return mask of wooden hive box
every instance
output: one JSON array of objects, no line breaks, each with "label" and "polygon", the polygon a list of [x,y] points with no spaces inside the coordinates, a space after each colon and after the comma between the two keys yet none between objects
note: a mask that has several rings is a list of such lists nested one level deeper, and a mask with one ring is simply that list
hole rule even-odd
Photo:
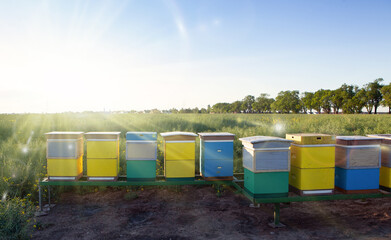
[{"label": "wooden hive box", "polygon": [[50,132],[45,134],[47,139],[47,153],[46,151],[47,163],[48,179],[51,181],[72,181],[77,180],[82,177],[83,171],[83,155],[84,151],[83,138],[83,132]]},{"label": "wooden hive box", "polygon": [[330,135],[324,134],[302,134],[286,134],[286,139],[292,140],[294,142],[291,146],[291,165],[296,167],[303,168],[329,168],[335,166],[335,137]]},{"label": "wooden hive box", "polygon": [[391,134],[377,134],[375,135],[368,135],[368,137],[378,138],[382,139],[381,146],[381,164],[382,166],[390,168],[391,166]]},{"label": "wooden hive box", "polygon": [[233,158],[234,134],[228,133],[222,133],[199,133],[200,139],[200,172],[203,177],[207,180],[233,180]]},{"label": "wooden hive box", "polygon": [[344,193],[371,193],[378,192],[379,186],[379,168],[357,169],[348,169],[336,167],[335,170],[335,188],[340,191]]},{"label": "wooden hive box", "polygon": [[341,168],[350,169],[356,169],[379,168],[381,164],[381,153],[380,149],[381,139],[373,138],[362,136],[338,136],[336,140],[336,144],[335,156],[336,166]]},{"label": "wooden hive box", "polygon": [[167,132],[165,133],[161,133],[164,143],[164,173],[167,180],[194,180],[195,176],[195,139],[197,136],[196,134],[189,132]]},{"label": "wooden hive box", "polygon": [[334,190],[334,173],[335,169],[334,167],[328,168],[299,168],[292,165],[289,175],[289,184],[292,191],[300,195],[318,195],[333,194]]},{"label": "wooden hive box", "polygon": [[156,176],[156,170],[157,148],[157,132],[127,132],[126,137],[126,145],[127,179],[129,181],[151,181],[155,180]]},{"label": "wooden hive box", "polygon": [[244,188],[246,192],[250,195],[255,198],[262,198],[287,197],[289,190],[289,172],[263,172],[255,173],[245,168],[244,169]]},{"label": "wooden hive box", "polygon": [[118,178],[119,170],[119,138],[120,132],[90,132],[85,134],[86,139],[87,143],[87,174],[88,180],[95,181],[113,181]]},{"label": "wooden hive box", "polygon": [[283,138],[264,136],[254,136],[252,137],[240,138],[244,147],[243,148],[243,167],[253,172],[279,172],[284,171],[289,172],[290,168],[290,147],[292,140],[283,139]]}]

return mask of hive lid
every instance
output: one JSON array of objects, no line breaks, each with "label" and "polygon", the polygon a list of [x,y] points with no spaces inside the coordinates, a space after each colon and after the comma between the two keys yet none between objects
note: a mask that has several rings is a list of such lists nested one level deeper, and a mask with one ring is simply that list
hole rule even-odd
[{"label": "hive lid", "polygon": [[328,134],[312,133],[298,133],[296,134],[286,134],[286,139],[293,140],[295,144],[304,145],[310,145],[315,144],[313,145],[324,144],[335,144],[336,140],[334,136]]},{"label": "hive lid", "polygon": [[125,134],[149,134],[147,135],[151,134],[149,135],[156,134],[157,134],[157,132],[128,132]]},{"label": "hive lid", "polygon": [[198,133],[201,139],[206,140],[234,140],[235,134],[230,133],[226,132],[217,132],[213,133]]},{"label": "hive lid", "polygon": [[380,138],[375,138],[363,136],[336,136],[337,144],[344,145],[376,145],[381,143],[382,139]]},{"label": "hive lid", "polygon": [[121,132],[87,132],[89,133],[85,133],[86,140],[87,139],[118,139]]},{"label": "hive lid", "polygon": [[366,135],[369,137],[375,138],[382,139],[382,143],[387,144],[391,144],[391,134],[372,134],[370,135]]},{"label": "hive lid", "polygon": [[83,132],[69,132],[53,131],[54,132],[45,133],[47,139],[77,139],[82,137],[83,136]]},{"label": "hive lid", "polygon": [[294,142],[291,140],[286,139],[282,138],[269,136],[250,136],[252,137],[239,138],[240,141],[253,144],[264,142]]},{"label": "hive lid", "polygon": [[196,137],[197,135],[197,134],[190,132],[183,132],[178,131],[174,132],[169,132],[161,133],[159,134],[163,137],[178,136],[192,136]]}]

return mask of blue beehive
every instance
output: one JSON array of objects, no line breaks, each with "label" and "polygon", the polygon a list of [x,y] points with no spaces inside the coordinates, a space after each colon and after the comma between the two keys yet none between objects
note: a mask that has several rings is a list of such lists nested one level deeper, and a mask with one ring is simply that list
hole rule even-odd
[{"label": "blue beehive", "polygon": [[234,134],[228,133],[199,133],[200,139],[200,171],[202,176],[207,180],[233,180],[233,148]]},{"label": "blue beehive", "polygon": [[368,192],[368,190],[374,189],[376,193],[379,186],[379,168],[361,169],[347,169],[336,167],[335,170],[335,186],[341,189],[348,191],[363,191]]}]

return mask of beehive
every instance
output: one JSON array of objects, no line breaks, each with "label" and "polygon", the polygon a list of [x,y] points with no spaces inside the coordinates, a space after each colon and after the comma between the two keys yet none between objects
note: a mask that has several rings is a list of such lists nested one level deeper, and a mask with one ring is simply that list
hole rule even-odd
[{"label": "beehive", "polygon": [[86,139],[87,143],[87,174],[88,180],[95,181],[113,181],[118,178],[119,170],[119,138],[120,132],[90,132],[85,134]]},{"label": "beehive", "polygon": [[164,143],[164,173],[167,180],[194,180],[195,176],[195,139],[197,135],[193,133],[187,132],[168,132],[166,133],[161,133]]},{"label": "beehive", "polygon": [[203,177],[207,180],[233,180],[233,148],[234,134],[228,133],[199,133],[200,139],[200,172]]},{"label": "beehive", "polygon": [[380,180],[379,184],[381,189],[385,190],[390,192],[391,190],[391,168],[382,166],[380,169]]},{"label": "beehive", "polygon": [[157,148],[157,132],[127,132],[126,137],[126,145],[127,179],[129,181],[151,181],[155,180],[156,176],[156,170]]},{"label": "beehive", "polygon": [[290,153],[290,145],[292,141],[277,137],[259,136],[254,136],[252,137],[240,138],[244,147],[243,148],[244,185],[245,190],[254,197],[279,197],[288,196],[289,186]]},{"label": "beehive", "polygon": [[381,160],[381,155],[380,147],[381,139],[361,136],[338,136],[336,143],[336,166],[335,185],[337,189],[345,193],[362,193],[377,192],[379,188],[379,171]]},{"label": "beehive", "polygon": [[300,168],[328,168],[335,167],[335,137],[330,135],[322,134],[286,134],[286,138],[294,141],[291,147],[291,165]]},{"label": "beehive", "polygon": [[286,139],[294,141],[291,147],[291,168],[289,182],[290,186],[290,190],[300,195],[317,195],[332,194],[334,190],[334,178],[335,156],[335,137],[327,134],[305,133],[301,133],[297,134],[286,134]]},{"label": "beehive", "polygon": [[379,168],[381,161],[380,155],[381,153],[380,149],[381,139],[373,138],[362,136],[338,136],[336,143],[337,143],[336,147],[335,158],[337,167],[348,169],[356,169]]},{"label": "beehive", "polygon": [[284,171],[289,172],[290,168],[290,146],[292,141],[277,137],[259,136],[252,137],[240,138],[244,147],[243,148],[243,167],[253,172],[279,172]]},{"label": "beehive", "polygon": [[45,134],[47,139],[47,153],[46,151],[47,163],[48,179],[51,181],[70,181],[77,180],[82,177],[83,171],[83,151],[84,147],[83,142],[83,132],[50,132]]},{"label": "beehive", "polygon": [[368,137],[377,138],[378,138],[382,139],[381,144],[381,166],[391,168],[391,134],[380,134],[376,135],[368,135]]}]

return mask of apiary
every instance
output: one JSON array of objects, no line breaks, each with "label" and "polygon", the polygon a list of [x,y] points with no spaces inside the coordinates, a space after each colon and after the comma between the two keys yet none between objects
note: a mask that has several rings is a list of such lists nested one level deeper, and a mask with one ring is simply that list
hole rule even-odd
[{"label": "apiary", "polygon": [[378,138],[373,138],[362,136],[338,136],[336,140],[336,166],[335,185],[337,189],[345,193],[360,193],[377,192],[379,188],[379,170],[381,163],[381,154],[380,145],[382,140]]},{"label": "apiary", "polygon": [[300,195],[317,195],[332,194],[334,191],[334,179],[335,157],[335,137],[327,134],[309,133],[301,133],[297,134],[286,134],[286,138],[293,141],[291,148],[291,168],[289,181],[290,185],[290,190]]},{"label": "apiary", "polygon": [[167,180],[194,180],[195,176],[195,142],[197,135],[193,133],[189,132],[165,132],[167,133],[160,133],[163,138],[164,146],[164,175]]},{"label": "apiary", "polygon": [[84,151],[83,138],[83,132],[50,132],[45,134],[47,139],[47,153],[46,151],[48,177],[49,181],[69,181],[78,180],[83,174],[83,155]]},{"label": "apiary", "polygon": [[88,180],[95,181],[113,181],[118,178],[119,170],[119,138],[120,132],[87,132],[85,136],[87,144],[87,174]]},{"label": "apiary", "polygon": [[290,154],[290,144],[294,141],[276,137],[262,136],[255,136],[251,137],[239,138],[243,145],[243,156],[244,178],[244,188],[248,193],[254,197],[282,197],[288,195],[289,187]]},{"label": "apiary", "polygon": [[126,145],[127,179],[129,181],[151,181],[156,179],[156,170],[157,148],[157,132],[127,132],[126,137]]},{"label": "apiary", "polygon": [[199,133],[200,139],[200,172],[203,177],[207,180],[233,180],[233,160],[234,134],[228,133]]}]

